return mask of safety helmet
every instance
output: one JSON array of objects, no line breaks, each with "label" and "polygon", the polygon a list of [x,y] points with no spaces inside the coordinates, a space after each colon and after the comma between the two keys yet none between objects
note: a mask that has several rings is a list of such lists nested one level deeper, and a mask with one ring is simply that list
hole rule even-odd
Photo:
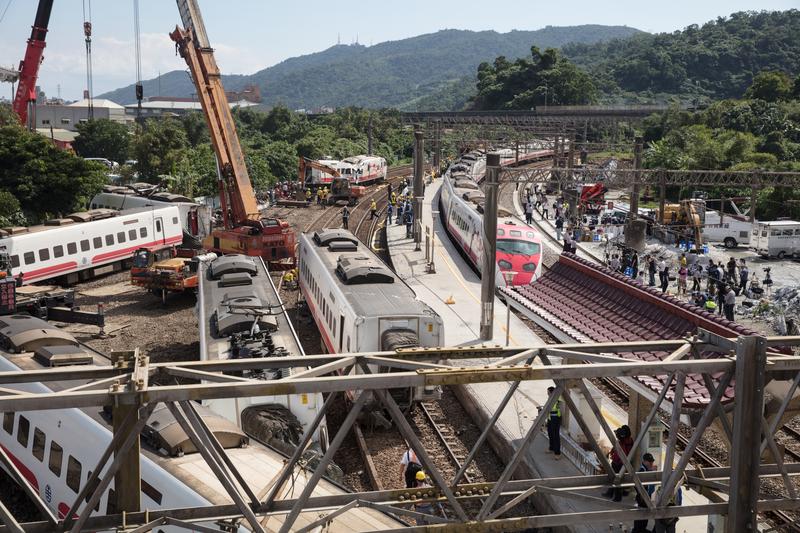
[{"label": "safety helmet", "polygon": [[426,477],[426,474],[423,472],[425,471],[418,471],[415,476],[417,480],[422,481],[424,481]]}]

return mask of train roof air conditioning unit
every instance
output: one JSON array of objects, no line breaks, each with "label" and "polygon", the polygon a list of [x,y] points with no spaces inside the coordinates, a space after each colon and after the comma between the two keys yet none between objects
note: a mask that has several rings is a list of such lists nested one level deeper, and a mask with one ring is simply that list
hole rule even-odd
[{"label": "train roof air conditioning unit", "polygon": [[390,283],[394,283],[395,278],[392,272],[384,265],[366,256],[353,254],[343,254],[338,258],[336,272],[346,285]]}]

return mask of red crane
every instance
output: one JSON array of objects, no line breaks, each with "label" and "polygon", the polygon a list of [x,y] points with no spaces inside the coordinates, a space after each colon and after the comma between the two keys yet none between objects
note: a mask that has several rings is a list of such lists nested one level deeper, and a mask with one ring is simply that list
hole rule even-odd
[{"label": "red crane", "polygon": [[38,6],[35,20],[27,46],[25,55],[19,66],[19,81],[13,105],[13,109],[19,117],[21,123],[33,129],[34,121],[32,110],[36,100],[36,84],[40,65],[43,60],[43,52],[46,45],[45,40],[48,29],[49,21],[54,0],[40,0]]}]

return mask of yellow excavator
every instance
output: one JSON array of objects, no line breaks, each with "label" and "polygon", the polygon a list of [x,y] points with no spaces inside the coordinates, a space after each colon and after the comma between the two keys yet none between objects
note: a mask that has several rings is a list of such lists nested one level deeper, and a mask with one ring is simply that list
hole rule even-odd
[{"label": "yellow excavator", "polygon": [[687,199],[676,203],[665,204],[662,217],[658,222],[668,228],[671,226],[675,227],[676,233],[687,235],[685,230],[690,230],[696,249],[701,249],[703,244],[703,235],[702,231],[704,223],[704,208],[701,208],[696,201]]}]

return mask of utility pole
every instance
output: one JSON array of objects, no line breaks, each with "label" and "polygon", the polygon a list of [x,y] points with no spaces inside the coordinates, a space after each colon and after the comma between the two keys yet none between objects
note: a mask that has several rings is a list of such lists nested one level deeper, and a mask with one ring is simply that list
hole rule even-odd
[{"label": "utility pole", "polygon": [[484,234],[483,241],[483,259],[481,282],[481,315],[480,338],[484,341],[492,340],[493,336],[494,303],[495,289],[496,263],[497,209],[497,194],[500,171],[500,153],[492,152],[487,155],[486,178],[484,184],[484,192],[485,196],[483,229]]},{"label": "utility pole", "polygon": [[421,220],[424,192],[423,186],[424,166],[424,133],[418,129],[414,133],[415,140],[413,156],[414,162],[414,179],[413,183],[414,201],[414,225],[413,223],[414,233],[415,249],[420,251],[421,235]]},{"label": "utility pole", "polygon": [[372,134],[373,116],[370,112],[368,122],[368,142],[367,155],[372,155],[373,139]]},{"label": "utility pole", "polygon": [[441,167],[441,121],[436,121],[434,124],[434,135],[433,158],[433,166],[434,170],[438,176],[438,174]]},{"label": "utility pole", "polygon": [[642,166],[643,139],[640,135],[635,138],[634,157],[634,166],[635,174],[634,183],[632,187],[630,201],[630,215],[632,219],[638,218],[638,211],[640,192],[640,187],[639,183],[641,175],[640,171]]}]

